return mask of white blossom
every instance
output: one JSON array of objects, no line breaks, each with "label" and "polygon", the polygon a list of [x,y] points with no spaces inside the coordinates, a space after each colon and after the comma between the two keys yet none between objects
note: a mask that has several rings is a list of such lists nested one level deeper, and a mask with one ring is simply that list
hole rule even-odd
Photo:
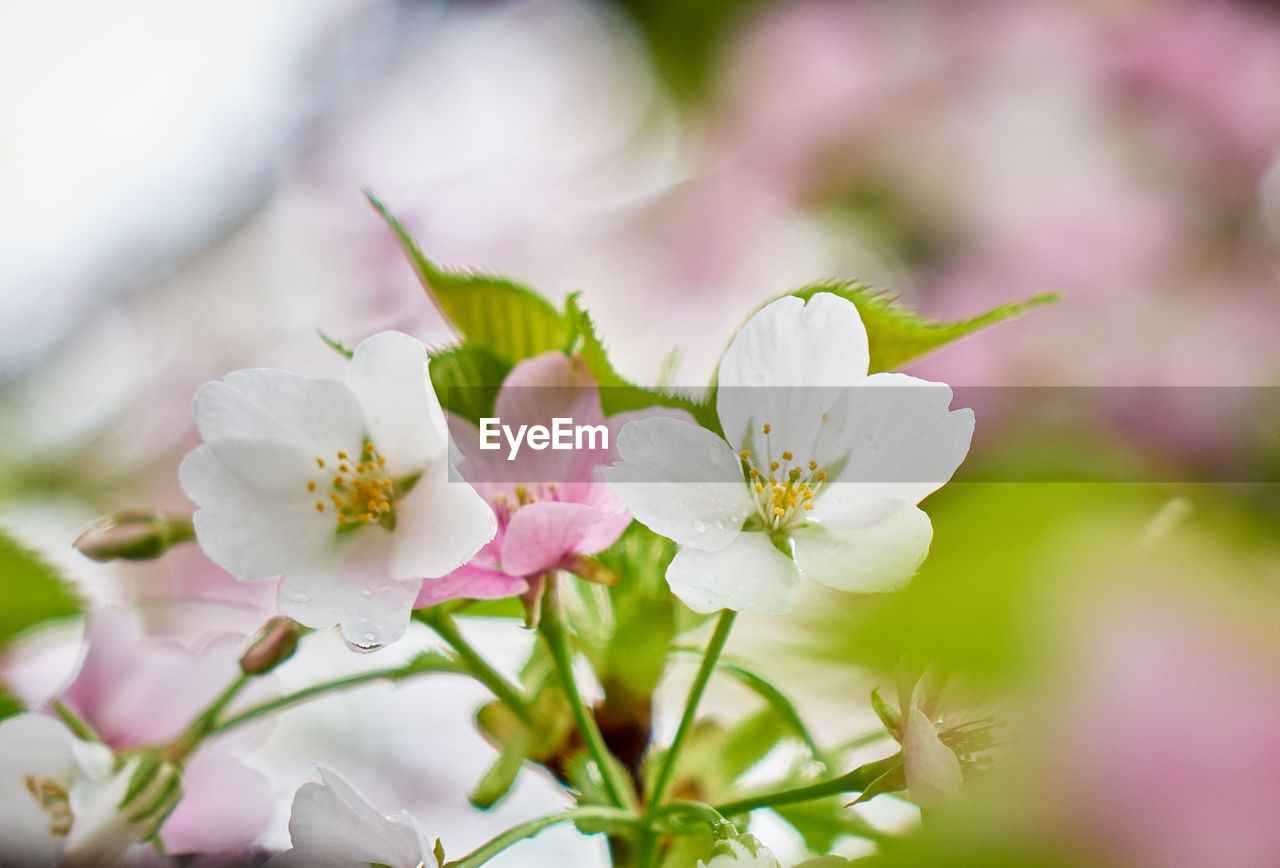
[{"label": "white blossom", "polygon": [[193,519],[200,546],[212,560],[243,581],[261,581],[283,576],[279,596],[280,612],[308,626],[322,629],[339,623],[348,643],[367,650],[402,637],[423,579],[444,576],[470,559],[497,532],[494,514],[467,483],[449,480],[450,457],[444,417],[429,380],[425,350],[418,340],[397,332],[382,332],[361,343],[340,379],[308,377],[274,369],[241,370],[202,387],[194,402],[196,422],[205,442],[186,457],[179,471],[185,493],[200,506]]},{"label": "white blossom", "polygon": [[742,327],[723,356],[718,369],[717,410],[725,439],[706,429],[674,419],[654,418],[628,423],[618,440],[619,461],[604,475],[639,522],[682,545],[666,574],[671,588],[690,608],[703,613],[725,608],[756,614],[777,615],[789,612],[802,574],[841,591],[894,591],[909,581],[926,555],[933,534],[929,518],[916,504],[950,478],[968,451],[974,425],[972,410],[950,410],[950,387],[898,374],[867,374],[870,361],[866,333],[855,305],[833,293],[817,293],[807,301],[789,296],[765,306]]}]

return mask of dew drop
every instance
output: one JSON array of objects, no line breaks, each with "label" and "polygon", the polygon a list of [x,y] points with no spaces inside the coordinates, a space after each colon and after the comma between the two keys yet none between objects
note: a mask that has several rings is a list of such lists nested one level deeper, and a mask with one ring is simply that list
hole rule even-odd
[{"label": "dew drop", "polygon": [[696,533],[701,534],[705,534],[708,528],[706,523],[699,519],[693,521],[693,528]]},{"label": "dew drop", "polygon": [[289,601],[300,604],[306,604],[310,602],[310,597],[306,592],[297,591],[299,592],[294,592],[289,595]]},{"label": "dew drop", "polygon": [[375,634],[369,632],[361,634],[360,641],[344,640],[348,648],[355,652],[365,654],[373,652],[383,647],[382,644],[374,642]]}]

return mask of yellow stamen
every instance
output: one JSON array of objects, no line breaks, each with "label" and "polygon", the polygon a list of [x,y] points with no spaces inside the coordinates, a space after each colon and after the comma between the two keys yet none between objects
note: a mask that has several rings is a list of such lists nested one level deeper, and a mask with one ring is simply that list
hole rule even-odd
[{"label": "yellow stamen", "polygon": [[767,435],[771,433],[771,425],[768,423],[764,423],[762,430],[763,434]]},{"label": "yellow stamen", "polygon": [[317,501],[315,505],[317,512],[324,512],[325,506],[323,502]]},{"label": "yellow stamen", "polygon": [[308,482],[308,491],[314,492],[317,487],[316,481],[312,480]]},{"label": "yellow stamen", "polygon": [[816,461],[811,460],[808,465],[808,469],[812,472],[817,470],[818,465]]},{"label": "yellow stamen", "polygon": [[343,451],[339,451],[336,453],[338,460],[346,460],[349,456]]},{"label": "yellow stamen", "polygon": [[785,461],[791,461],[793,458],[793,454],[789,451],[784,451],[782,454],[782,459]]}]

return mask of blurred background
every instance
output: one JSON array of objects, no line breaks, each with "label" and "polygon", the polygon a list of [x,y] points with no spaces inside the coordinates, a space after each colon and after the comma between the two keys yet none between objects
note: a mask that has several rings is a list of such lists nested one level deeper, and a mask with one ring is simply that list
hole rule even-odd
[{"label": "blurred background", "polygon": [[[773,0],[457,0],[226,0],[9,3],[0,8],[0,524],[65,573],[95,606],[126,608],[143,636],[201,648],[213,633],[250,634],[273,608],[273,587],[235,583],[190,546],[148,566],[94,565],[69,546],[92,517],[129,506],[190,509],[176,482],[176,463],[196,443],[189,403],[198,385],[239,367],[272,366],[325,374],[342,362],[315,337],[317,328],[351,344],[384,327],[443,342],[449,335],[360,188],[371,188],[401,216],[436,262],[502,272],[559,300],[579,289],[624,374],[651,383],[677,351],[676,384],[705,385],[732,331],[767,297],[813,282],[856,277],[937,318],[959,318],[1048,290],[1064,300],[934,354],[907,371],[963,386],[1256,388],[1261,401],[1280,372],[1280,3],[1257,0]],[[1272,825],[1280,804],[1280,491],[1280,423],[1242,426],[1191,400],[1171,419],[1100,412],[1033,424],[1007,408],[980,417],[976,468],[1017,468],[1016,481],[955,484],[925,503],[936,527],[933,555],[909,590],[885,599],[810,595],[798,620],[744,622],[730,653],[764,662],[818,710],[821,731],[834,741],[874,728],[866,696],[905,654],[950,668],[998,708],[1007,745],[977,819],[915,835],[915,809],[886,796],[858,809],[872,826],[910,839],[883,849],[884,864],[922,864],[971,848],[976,862],[1275,866],[1280,856]],[[464,795],[491,755],[469,722],[480,693],[444,680],[332,699],[282,716],[274,729],[234,748],[270,785],[272,806],[251,839],[265,849],[285,846],[289,798],[320,760],[346,774],[388,810],[407,806],[459,854],[508,822],[544,810],[552,787],[531,775],[493,818],[467,808]],[[5,680],[23,700],[38,704],[75,672],[82,626],[74,617],[33,633],[1,635]],[[599,864],[599,844],[552,832],[495,864]],[[357,661],[338,644],[291,661],[279,678],[300,685]],[[761,834],[788,860],[823,842],[763,817]],[[527,639],[480,623],[515,666]],[[24,605],[19,575],[0,577],[3,606]],[[833,833],[830,851],[862,856],[874,846]],[[669,691],[678,698],[689,675],[678,665]],[[1069,469],[1081,482],[1035,482]],[[725,689],[724,709],[749,700]]]}]

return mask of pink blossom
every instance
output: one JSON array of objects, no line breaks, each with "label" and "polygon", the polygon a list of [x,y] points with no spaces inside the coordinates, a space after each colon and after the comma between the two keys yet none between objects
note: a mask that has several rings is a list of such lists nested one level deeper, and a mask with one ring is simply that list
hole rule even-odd
[{"label": "pink blossom", "polygon": [[454,416],[449,420],[453,441],[464,456],[458,470],[493,507],[499,522],[498,535],[470,562],[442,579],[425,581],[415,606],[421,607],[458,597],[495,599],[523,593],[529,586],[529,579],[549,570],[567,567],[575,556],[596,554],[611,545],[631,522],[631,515],[606,484],[599,480],[597,470],[615,460],[613,445],[623,424],[635,418],[667,411],[651,410],[624,413],[605,419],[595,382],[582,363],[555,351],[519,363],[506,379],[496,398],[494,414],[505,425],[551,425],[553,418],[571,418],[575,425],[605,425],[609,433],[608,448],[536,451],[523,448],[508,462],[506,449],[480,450],[478,428]]}]

